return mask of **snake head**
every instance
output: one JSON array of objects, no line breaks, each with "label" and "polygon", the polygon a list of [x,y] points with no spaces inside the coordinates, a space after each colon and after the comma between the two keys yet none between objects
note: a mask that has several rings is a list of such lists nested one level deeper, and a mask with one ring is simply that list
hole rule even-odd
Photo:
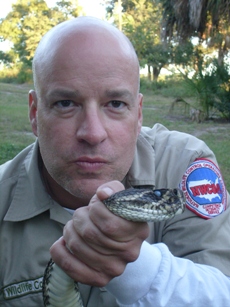
[{"label": "snake head", "polygon": [[156,222],[169,219],[183,212],[185,208],[185,197],[183,193],[180,189],[159,189],[155,190],[151,189],[138,189],[133,188],[121,191],[114,194],[105,200],[103,201],[107,208],[115,214],[128,220],[144,222],[142,221],[149,221]]}]

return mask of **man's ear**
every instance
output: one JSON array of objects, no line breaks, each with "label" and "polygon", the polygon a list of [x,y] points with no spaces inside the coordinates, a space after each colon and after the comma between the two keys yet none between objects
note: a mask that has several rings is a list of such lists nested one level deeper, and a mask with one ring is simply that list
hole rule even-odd
[{"label": "man's ear", "polygon": [[35,91],[34,90],[30,90],[28,95],[29,103],[29,117],[32,129],[33,132],[36,137],[37,135],[37,96]]}]

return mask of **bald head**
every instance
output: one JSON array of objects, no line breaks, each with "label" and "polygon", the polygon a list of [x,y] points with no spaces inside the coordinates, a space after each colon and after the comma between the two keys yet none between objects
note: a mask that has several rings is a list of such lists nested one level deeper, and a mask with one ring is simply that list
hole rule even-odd
[{"label": "bald head", "polygon": [[139,85],[139,62],[132,44],[126,36],[116,28],[109,23],[93,17],[78,17],[78,18],[67,21],[60,24],[51,29],[41,40],[36,50],[33,62],[33,71],[35,88],[38,92],[40,85],[40,83],[45,77],[52,78],[52,71],[48,70],[47,69],[54,60],[63,60],[58,58],[60,53],[65,49],[65,55],[70,62],[75,55],[73,50],[82,50],[82,56],[87,56],[89,68],[90,68],[91,54],[98,53],[98,64],[105,65],[113,65],[107,61],[111,61],[111,55],[118,59],[126,61],[127,65],[131,65],[133,74],[135,74],[136,81]]},{"label": "bald head", "polygon": [[[38,138],[41,156],[47,171],[45,175],[57,200],[66,206],[66,201],[71,209],[74,204],[87,204],[99,186],[104,183],[113,180],[122,181],[131,166],[135,152],[136,142],[142,123],[142,96],[139,92],[139,66],[137,57],[132,45],[125,35],[108,23],[91,17],[80,17],[60,24],[48,32],[41,41],[36,52],[33,65],[34,73],[35,91],[31,91],[29,95],[30,119],[34,133]],[[71,197],[77,197],[77,201]]]}]

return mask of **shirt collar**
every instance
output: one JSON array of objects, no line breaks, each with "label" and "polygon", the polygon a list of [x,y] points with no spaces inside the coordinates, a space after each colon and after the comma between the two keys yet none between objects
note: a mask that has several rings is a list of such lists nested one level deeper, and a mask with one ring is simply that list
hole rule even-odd
[{"label": "shirt collar", "polygon": [[[44,212],[51,209],[52,213],[51,212],[52,217],[62,223],[66,223],[66,218],[71,215],[67,212],[56,203],[52,199],[46,191],[40,173],[38,160],[39,154],[38,144],[37,140],[30,150],[22,163],[14,193],[10,206],[5,216],[4,220],[13,222],[26,220],[31,218]],[[59,210],[61,210],[61,214],[60,214]]]},{"label": "shirt collar", "polygon": [[153,144],[151,144],[147,140],[145,136],[144,132],[141,132],[137,140],[137,142],[134,159],[130,169],[123,183],[125,184],[126,188],[131,187],[146,186],[150,186],[154,187],[155,185],[155,152],[153,148]]}]

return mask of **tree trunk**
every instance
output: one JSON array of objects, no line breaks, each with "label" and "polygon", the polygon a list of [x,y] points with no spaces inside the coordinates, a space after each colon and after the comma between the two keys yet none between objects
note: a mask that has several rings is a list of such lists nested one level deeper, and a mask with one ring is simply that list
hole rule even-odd
[{"label": "tree trunk", "polygon": [[155,67],[153,65],[153,80],[156,81],[157,81],[160,73],[161,68]]},{"label": "tree trunk", "polygon": [[152,78],[151,74],[152,76],[151,71],[151,65],[148,64],[147,67],[148,65],[148,79],[150,82]]},{"label": "tree trunk", "polygon": [[226,53],[226,49],[225,51],[224,48],[219,48],[218,53],[218,60],[217,58],[218,64],[219,66],[223,66],[224,61],[224,57]]}]

